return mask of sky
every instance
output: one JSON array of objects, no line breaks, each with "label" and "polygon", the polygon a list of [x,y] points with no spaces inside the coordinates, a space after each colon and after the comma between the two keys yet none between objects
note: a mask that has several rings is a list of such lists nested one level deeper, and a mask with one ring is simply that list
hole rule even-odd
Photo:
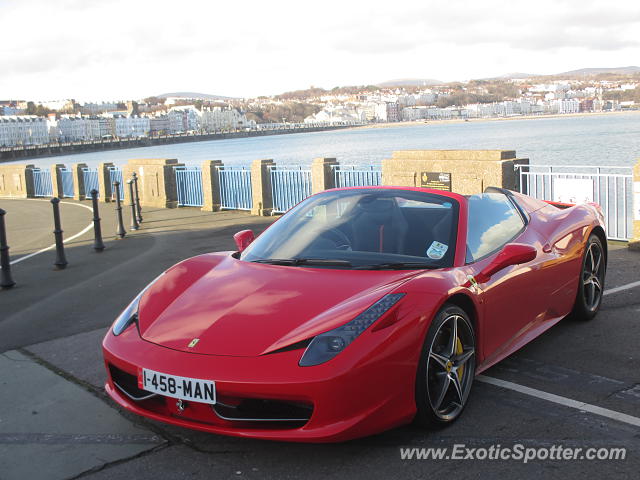
[{"label": "sky", "polygon": [[56,100],[70,97],[80,101],[135,99],[169,92],[186,91],[245,98],[307,88],[371,84],[402,78],[431,78],[446,81],[493,77],[512,72],[551,74],[579,68],[640,65],[640,0],[482,0],[356,1],[200,0],[0,0],[0,99]]}]

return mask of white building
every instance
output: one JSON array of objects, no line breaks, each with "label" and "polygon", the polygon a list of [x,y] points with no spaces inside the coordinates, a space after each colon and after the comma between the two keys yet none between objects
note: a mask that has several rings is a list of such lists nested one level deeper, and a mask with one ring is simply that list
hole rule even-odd
[{"label": "white building", "polygon": [[100,116],[96,118],[98,124],[99,132],[99,138],[102,138],[106,136],[113,136],[115,133],[115,123],[113,117]]},{"label": "white building", "polygon": [[115,136],[119,138],[134,137],[141,137],[148,136],[150,129],[150,119],[146,117],[133,116],[129,117],[119,116],[114,118],[114,126]]},{"label": "white building", "polygon": [[447,120],[452,118],[453,109],[449,108],[427,108],[427,114],[429,119],[438,120]]},{"label": "white building", "polygon": [[117,110],[117,104],[113,102],[104,102],[98,103],[88,102],[81,105],[81,111],[83,114],[94,115],[98,114]]},{"label": "white building", "polygon": [[356,124],[363,123],[365,120],[364,112],[358,110],[351,106],[345,106],[339,105],[337,106],[329,105],[319,112],[304,119],[304,124]]},{"label": "white building", "polygon": [[41,101],[33,102],[37,105],[39,104],[48,109],[58,111],[64,111],[71,112],[74,110],[75,102],[73,99],[62,99],[60,100],[53,100]]},{"label": "white building", "polygon": [[417,104],[422,105],[433,105],[435,104],[437,99],[437,95],[434,93],[426,93],[422,92],[424,93],[419,94],[417,100],[416,99]]},{"label": "white building", "polygon": [[415,106],[416,104],[416,99],[414,95],[404,95],[398,97],[398,102],[402,107]]},{"label": "white building", "polygon": [[532,105],[530,101],[525,99],[521,99],[520,102],[520,106],[521,114],[524,115],[530,115],[532,112]]},{"label": "white building", "polygon": [[64,141],[70,141],[89,140],[89,134],[86,119],[79,117],[69,117],[65,118],[63,117],[58,122],[58,128],[60,132],[61,139]]},{"label": "white building", "polygon": [[[364,117],[366,122],[373,122],[378,120],[378,104],[374,103],[365,103],[361,105],[360,109],[361,113]],[[384,115],[386,118],[386,105]]]},{"label": "white building", "polygon": [[409,107],[402,108],[402,121],[412,121],[424,119],[428,119],[429,109],[425,106],[413,106]]},{"label": "white building", "polygon": [[173,107],[169,110],[168,114],[170,125],[171,133],[175,133],[191,131],[195,131],[199,129],[200,121],[200,113],[192,104],[187,106],[179,106]]},{"label": "white building", "polygon": [[157,115],[150,118],[150,130],[151,134],[157,134],[162,135],[170,133],[171,129],[170,128],[170,123],[169,118],[166,114]]},{"label": "white building", "polygon": [[496,111],[495,106],[492,102],[487,104],[470,104],[465,107],[469,112],[471,112],[470,116],[480,118],[492,117],[492,116],[496,115]]},{"label": "white building", "polygon": [[248,120],[245,114],[233,108],[228,108],[214,107],[212,108],[204,108],[201,113],[200,122],[200,127],[207,132],[213,132],[217,131],[243,129],[251,126],[252,124]]},{"label": "white building", "polygon": [[101,139],[106,136],[110,136],[114,135],[114,119],[109,117],[88,117],[63,115],[58,120],[53,114],[48,121],[49,134],[51,139],[56,141],[69,142]]},{"label": "white building", "polygon": [[384,102],[376,104],[375,109],[375,117],[377,121],[382,122],[387,122],[388,120],[388,114],[387,103]]},{"label": "white building", "polygon": [[47,123],[45,118],[34,116],[0,116],[0,146],[36,145],[48,143],[49,137]]},{"label": "white building", "polygon": [[560,113],[578,113],[580,110],[580,100],[573,98],[569,99],[565,99],[561,101]]},{"label": "white building", "polygon": [[52,137],[64,142],[69,142],[87,140],[91,139],[89,129],[85,118],[73,116],[64,116],[57,120],[50,120],[49,122],[51,138]]}]

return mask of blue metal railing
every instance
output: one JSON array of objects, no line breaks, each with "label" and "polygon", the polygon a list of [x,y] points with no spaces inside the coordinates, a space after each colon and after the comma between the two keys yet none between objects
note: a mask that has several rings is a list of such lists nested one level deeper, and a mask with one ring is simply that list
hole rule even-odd
[{"label": "blue metal railing", "polygon": [[176,177],[176,181],[178,202],[178,206],[203,206],[202,172],[200,167],[174,167]]},{"label": "blue metal railing", "polygon": [[74,186],[73,173],[71,169],[67,168],[60,168],[61,179],[63,195],[66,198],[74,196]]},{"label": "blue metal railing", "polygon": [[115,188],[113,185],[116,181],[120,183],[120,200],[124,200],[125,194],[125,189],[123,183],[123,174],[121,169],[117,167],[108,167],[110,181],[111,189],[111,196],[112,200],[115,200]]},{"label": "blue metal railing", "polygon": [[338,165],[333,167],[336,187],[370,186],[381,185],[381,171],[380,167],[372,166],[367,167],[351,165]]},{"label": "blue metal railing", "polygon": [[49,197],[53,196],[53,190],[51,176],[51,172],[48,170],[41,170],[36,168],[32,170],[34,182],[34,196],[39,197]]},{"label": "blue metal railing", "polygon": [[225,167],[217,167],[220,190],[221,209],[251,210],[252,206],[252,196],[251,171],[243,167],[239,168]]},{"label": "blue metal railing", "polygon": [[91,199],[91,194],[90,192],[94,189],[99,192],[98,170],[89,168],[82,168],[83,179],[84,183],[84,193],[85,199]]},{"label": "blue metal railing", "polygon": [[300,167],[289,167],[269,166],[270,171],[273,205],[273,213],[283,213],[307,197],[311,195],[311,170]]}]

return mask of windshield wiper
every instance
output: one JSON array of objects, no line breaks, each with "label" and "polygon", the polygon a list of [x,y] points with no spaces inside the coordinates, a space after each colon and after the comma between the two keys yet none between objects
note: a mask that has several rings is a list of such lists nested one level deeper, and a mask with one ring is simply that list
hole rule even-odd
[{"label": "windshield wiper", "polygon": [[335,259],[311,258],[296,258],[292,259],[264,259],[252,260],[253,263],[261,263],[274,265],[295,266],[305,265],[330,266],[337,266],[350,267],[352,266],[351,262],[345,260]]},{"label": "windshield wiper", "polygon": [[417,269],[436,269],[441,267],[430,263],[414,262],[395,262],[393,263],[385,263],[366,265],[361,265],[354,267],[354,270],[384,270]]}]

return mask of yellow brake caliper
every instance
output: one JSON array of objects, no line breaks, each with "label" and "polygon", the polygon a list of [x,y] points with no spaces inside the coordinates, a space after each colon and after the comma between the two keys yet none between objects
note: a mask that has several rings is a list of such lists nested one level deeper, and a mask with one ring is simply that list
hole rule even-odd
[{"label": "yellow brake caliper", "polygon": [[[455,351],[456,355],[459,355],[463,353],[463,346],[459,338],[460,337],[456,337],[456,344]],[[462,378],[464,371],[464,365],[457,370],[457,374],[460,382]]]}]

